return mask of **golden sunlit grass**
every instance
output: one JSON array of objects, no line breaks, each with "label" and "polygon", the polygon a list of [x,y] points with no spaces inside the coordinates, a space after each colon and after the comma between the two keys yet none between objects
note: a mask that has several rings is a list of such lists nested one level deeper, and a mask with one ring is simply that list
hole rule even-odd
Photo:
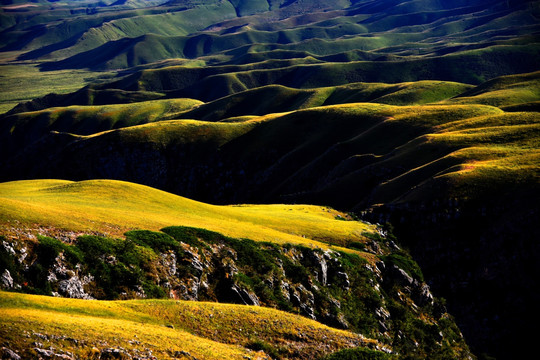
[{"label": "golden sunlit grass", "polygon": [[[2,304],[0,311],[0,332],[4,340],[9,342],[11,347],[20,351],[32,348],[31,339],[24,336],[25,333],[37,332],[48,336],[49,340],[37,339],[45,345],[71,352],[82,358],[91,358],[93,354],[92,347],[111,348],[118,347],[129,348],[132,352],[136,349],[144,353],[150,348],[154,356],[170,358],[176,351],[186,351],[199,359],[242,359],[249,354],[248,350],[237,346],[224,344],[194,335],[185,330],[168,328],[161,319],[142,313],[131,311],[120,303],[69,300],[18,294],[0,293]],[[65,336],[83,342],[84,346],[77,346],[73,342],[62,340]]]},{"label": "golden sunlit grass", "polygon": [[166,300],[150,300],[148,301],[130,301],[125,306],[129,308],[147,314],[151,314],[175,326],[181,327],[200,336],[222,342],[243,345],[251,339],[259,339],[272,344],[285,343],[284,339],[298,343],[307,342],[300,347],[314,348],[321,344],[331,344],[332,349],[347,347],[356,344],[377,344],[374,340],[365,339],[363,336],[346,331],[331,328],[304,317],[293,315],[269,308],[252,306],[242,306],[229,304],[194,302],[178,302],[175,306],[171,306],[171,302]]},{"label": "golden sunlit grass", "polygon": [[[217,144],[219,146],[224,144],[233,139],[242,135],[252,129],[256,124],[263,120],[259,119],[236,123],[220,123],[191,120],[167,120],[120,129],[118,135],[129,141],[140,141],[144,140],[144,142],[165,145],[172,142],[189,143],[204,142]],[[99,137],[113,131],[106,131],[87,136],[86,138]]]},{"label": "golden sunlit grass", "polygon": [[337,215],[345,215],[334,210],[318,206],[300,205],[263,205],[217,206],[202,203],[144,186],[126,182],[106,180],[95,180],[76,182],[57,180],[30,180],[4,183],[0,184],[0,221],[4,227],[16,221],[29,225],[36,224],[69,230],[82,231],[97,231],[117,235],[134,228],[155,230],[172,225],[180,225],[204,228],[237,238],[248,238],[258,241],[269,241],[279,243],[291,243],[327,247],[326,243],[341,245],[348,239],[357,241],[363,239],[362,232],[372,231],[373,227],[360,222],[336,220]]},{"label": "golden sunlit grass", "polygon": [[453,192],[455,196],[473,196],[481,190],[496,189],[501,186],[517,186],[524,183],[538,183],[540,178],[540,118],[537,113],[506,113],[494,116],[481,116],[470,119],[447,123],[436,128],[437,132],[427,136],[429,142],[442,146],[460,148],[447,156],[456,158],[461,165],[451,168],[439,176],[447,178],[453,183]]},{"label": "golden sunlit grass", "polygon": [[455,105],[451,106],[445,105],[424,105],[422,106],[395,106],[381,113],[387,115],[391,120],[404,122],[408,126],[432,127],[460,120],[466,120],[479,116],[495,116],[503,113],[503,111],[495,107],[480,105]]},{"label": "golden sunlit grass", "polygon": [[495,106],[504,106],[524,103],[537,100],[540,95],[540,89],[528,88],[522,88],[518,89],[512,89],[496,90],[470,97],[460,97],[446,101],[447,103],[454,104],[483,104]]},{"label": "golden sunlit grass", "polygon": [[540,71],[530,73],[504,76],[493,79],[468,92],[464,93],[465,96],[459,96],[445,101],[442,103],[451,104],[483,104],[495,106],[504,106],[521,104],[536,101],[540,98]]},{"label": "golden sunlit grass", "polygon": [[[143,351],[150,348],[155,356],[169,356],[176,351],[186,351],[199,359],[236,359],[256,355],[243,347],[254,341],[262,341],[286,353],[297,351],[318,355],[336,350],[360,345],[377,344],[374,340],[366,339],[361,335],[328,327],[310,319],[269,308],[228,304],[165,300],[105,301],[90,301],[0,292],[0,334],[16,348],[23,348],[33,341],[32,336],[24,337],[25,331],[30,334],[36,332],[50,336],[45,344],[71,352],[83,357],[91,355],[91,347],[106,343],[111,347],[116,346]],[[66,337],[84,342],[86,346],[80,347],[64,339]]]},{"label": "golden sunlit grass", "polygon": [[[215,206],[201,203],[147,187],[126,182],[99,180],[76,182],[53,180],[36,180],[0,184],[0,220],[4,228],[12,226],[14,220],[30,226],[47,226],[67,230],[100,232],[117,236],[127,230],[136,228],[154,230],[173,225],[180,225],[204,228],[237,238],[325,247],[329,244],[343,246],[349,241],[363,241],[362,232],[374,229],[359,222],[335,220],[339,212],[318,206],[296,205],[263,205]],[[482,105],[452,105],[396,106],[377,104],[360,103],[327,106],[290,113],[265,115],[239,122],[221,123],[187,120],[169,120],[90,135],[81,138],[102,138],[119,133],[126,142],[141,142],[158,144],[204,142],[218,146],[249,132],[261,124],[274,122],[285,128],[299,116],[335,124],[341,116],[351,116],[360,120],[373,116],[383,123],[397,123],[410,129],[421,128],[424,133],[416,132],[424,139],[419,144],[427,142],[436,147],[449,150],[445,155],[452,161],[433,164],[437,174],[422,170],[425,164],[418,158],[423,156],[413,141],[399,149],[402,165],[411,164],[413,170],[392,180],[399,191],[402,181],[415,185],[418,177],[450,175],[453,171],[483,169],[482,174],[475,172],[480,177],[490,173],[487,183],[498,172],[505,177],[511,167],[516,171],[524,170],[524,176],[534,176],[534,169],[538,164],[536,159],[539,127],[537,113],[507,113],[495,107]],[[403,136],[402,142],[411,136],[403,131],[395,135],[393,139]],[[501,166],[495,163],[504,159],[508,164]],[[427,166],[436,159],[427,158]],[[448,169],[444,167],[454,165],[459,167]],[[477,162],[474,167],[466,164]],[[477,161],[484,161],[481,168]],[[366,139],[357,140],[365,144]],[[318,129],[313,136],[319,136]]]}]

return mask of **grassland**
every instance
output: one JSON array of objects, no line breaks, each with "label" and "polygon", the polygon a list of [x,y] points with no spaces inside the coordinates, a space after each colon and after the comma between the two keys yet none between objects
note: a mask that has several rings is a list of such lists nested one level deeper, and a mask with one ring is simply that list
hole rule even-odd
[{"label": "grassland", "polygon": [[40,71],[36,64],[20,64],[14,65],[0,64],[0,114],[9,110],[19,103],[27,101],[53,93],[63,94],[72,92],[81,88],[90,82],[100,79],[111,77],[114,73],[106,72],[93,72],[85,70],[59,70],[45,73]]},{"label": "grassland", "polygon": [[[96,11],[89,9],[81,16],[84,5],[74,5],[71,14],[68,5],[62,4],[45,12],[40,6],[28,11],[4,11],[2,15],[7,25],[0,36],[3,81],[0,85],[3,94],[1,111],[9,109],[14,103],[35,98],[49,92],[67,92],[95,80],[98,74],[87,70],[62,71],[68,69],[93,69],[116,73],[120,70],[138,71],[162,67],[174,63],[186,69],[171,69],[166,73],[147,72],[133,76],[142,82],[130,85],[152,91],[170,90],[182,97],[192,97],[208,101],[249,89],[275,84],[296,88],[311,88],[343,85],[355,82],[383,82],[392,83],[425,80],[442,80],[476,84],[497,76],[538,70],[538,5],[533,2],[508,3],[503,1],[489,9],[482,9],[483,3],[476,6],[436,5],[426,0],[416,0],[395,9],[387,1],[376,7],[364,3],[334,2],[330,4],[317,1],[302,2],[290,1],[283,4],[258,2],[193,2],[171,3],[134,9],[142,3],[132,3],[128,6],[107,6],[99,3]],[[413,94],[402,94],[400,98],[381,99],[381,101],[410,102]],[[197,66],[204,70],[195,80],[193,66]],[[163,78],[172,72],[179,72],[171,82]],[[185,71],[194,82],[187,85]],[[484,103],[494,105],[494,101],[484,98]],[[512,96],[528,96],[524,92]],[[431,101],[440,100],[437,94]],[[398,14],[398,10],[412,13]]]},{"label": "grassland", "polygon": [[420,81],[395,84],[373,83],[352,83],[340,86],[315,88],[311,89],[299,89],[276,85],[263,86],[239,92],[204,104],[179,116],[181,118],[211,121],[217,121],[233,117],[247,115],[260,115],[297,110],[321,106],[361,102],[368,102],[395,105],[418,105],[446,100],[470,90],[474,86],[465,84],[439,81]]},{"label": "grassland", "polygon": [[[176,96],[197,98],[206,102],[246,90],[273,84],[296,88],[308,89],[320,87],[337,86],[358,82],[372,82],[394,83],[433,80],[478,84],[497,76],[515,73],[537,71],[535,57],[539,45],[532,44],[528,46],[521,45],[516,47],[496,46],[482,52],[466,51],[438,58],[424,58],[402,59],[391,61],[361,61],[308,63],[304,60],[283,67],[259,68],[254,69],[247,65],[223,65],[207,66],[203,68],[185,68],[180,66],[138,71],[121,82],[114,82],[103,86],[107,88],[117,88],[129,90],[163,91],[174,92]],[[519,69],[514,66],[517,60],[520,65]]]},{"label": "grassland", "polygon": [[537,101],[540,96],[540,72],[535,72],[510,76],[505,76],[493,79],[487,82],[446,101],[445,103],[454,104],[483,104],[501,107],[515,106]]},{"label": "grassland", "polygon": [[118,104],[98,106],[74,106],[50,108],[45,110],[24,113],[24,115],[16,114],[6,117],[1,127],[5,129],[10,128],[11,135],[23,143],[30,143],[37,140],[51,131],[65,132],[80,135],[90,135],[109,130],[154,122],[176,116],[202,104],[200,101],[189,99],[172,99],[168,100],[161,100],[145,101],[128,104]]},{"label": "grassland", "polygon": [[0,184],[1,209],[0,214],[2,225],[9,232],[9,227],[40,226],[82,232],[100,232],[118,236],[129,230],[135,228],[157,230],[166,226],[181,225],[204,228],[238,238],[248,238],[258,241],[301,244],[326,248],[330,244],[342,245],[346,239],[365,239],[361,234],[366,231],[374,231],[373,227],[360,222],[335,220],[337,215],[346,217],[346,215],[328,208],[305,205],[263,205],[215,206],[194,201],[140,185],[108,180],[95,180],[80,182],[74,182],[55,180],[34,180]]},{"label": "grassland", "polygon": [[[172,358],[225,359],[268,359],[266,355],[246,348],[256,342],[283,349],[291,354],[302,354],[301,358],[316,357],[329,352],[360,345],[376,345],[376,341],[365,339],[360,335],[330,328],[308,319],[271,309],[236,305],[179,301],[88,301],[0,292],[0,332],[4,341],[9,342],[11,348],[26,357],[37,356],[31,342],[37,341],[61,351],[70,353],[80,358],[97,358],[102,348],[127,348],[130,354],[142,356],[155,356],[159,359]],[[35,336],[40,333],[41,339]]]},{"label": "grassland", "polygon": [[[300,5],[295,1],[289,2],[281,9],[246,17],[241,15],[253,14],[263,10],[253,8],[246,13],[243,2],[208,3],[204,6],[189,4],[184,8],[172,8],[166,13],[166,7],[147,11],[144,17],[129,12],[92,15],[83,21],[74,18],[52,26],[43,34],[39,33],[24,47],[40,49],[27,54],[24,58],[41,59],[64,59],[57,65],[75,67],[108,68],[128,67],[173,57],[229,56],[229,60],[236,61],[237,56],[253,52],[284,50],[304,51],[315,56],[331,56],[356,50],[372,51],[374,55],[387,55],[414,57],[432,57],[472,49],[486,49],[495,44],[515,45],[517,39],[535,32],[536,24],[534,16],[539,8],[531,4],[515,4],[505,11],[488,11],[480,16],[476,15],[477,7],[467,6],[446,9],[442,6],[433,6],[422,0],[415,0],[415,9],[405,15],[396,13],[386,4],[378,8],[344,2],[321,5],[312,1]],[[320,10],[331,7],[342,9],[342,11],[326,12]],[[25,22],[21,21],[18,27],[24,29]],[[64,41],[74,36],[78,41]],[[110,41],[118,41],[114,47]],[[61,43],[55,47],[46,45]]]},{"label": "grassland", "polygon": [[[0,10],[0,113],[23,101],[39,98],[18,108],[9,116],[0,116],[0,181],[38,178],[88,181],[37,180],[0,183],[0,231],[11,239],[30,238],[39,233],[70,240],[85,232],[119,237],[132,228],[157,230],[174,224],[213,230],[232,237],[325,248],[359,242],[359,249],[367,245],[375,227],[354,221],[346,213],[311,205],[241,205],[219,206],[207,204],[266,203],[322,204],[361,212],[379,223],[391,219],[426,268],[425,272],[458,313],[468,335],[479,349],[517,356],[516,343],[528,343],[527,334],[517,333],[538,301],[538,281],[531,266],[538,256],[537,205],[540,174],[539,2],[530,1],[479,0],[473,6],[466,1],[438,2],[429,0],[393,1],[172,1],[165,4],[135,0],[118,6],[99,3],[93,8],[66,2],[50,8],[45,0],[32,7]],[[1,335],[22,349],[41,339],[27,329],[52,335],[47,342],[85,358],[97,355],[63,337],[74,331],[91,347],[120,346],[171,357],[162,346],[185,346],[197,359],[258,357],[246,347],[285,349],[312,357],[322,354],[319,344],[333,338],[336,349],[356,344],[356,337],[266,309],[210,304],[158,302],[86,303],[0,293]],[[393,321],[436,347],[437,336],[429,322],[404,317],[397,298],[387,304]],[[394,339],[401,349],[416,350],[407,336]],[[374,264],[377,256],[360,253]],[[140,338],[126,336],[136,331]],[[171,193],[205,201],[194,201]]]}]

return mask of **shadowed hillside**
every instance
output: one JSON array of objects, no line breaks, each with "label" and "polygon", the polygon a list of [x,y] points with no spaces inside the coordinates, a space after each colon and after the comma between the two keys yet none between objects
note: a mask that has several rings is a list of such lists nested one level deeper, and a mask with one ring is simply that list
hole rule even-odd
[{"label": "shadowed hillside", "polygon": [[[185,67],[179,66],[139,71],[120,80],[105,84],[92,86],[96,90],[167,93],[169,97],[189,97],[206,101],[210,101],[247,90],[274,84],[295,88],[307,89],[320,87],[339,86],[357,82],[375,82],[394,83],[436,79],[446,81],[476,84],[488,79],[514,72],[527,72],[537,70],[537,45],[512,47],[497,46],[483,51],[471,51],[439,58],[382,62],[367,62],[361,61],[342,63],[320,63],[295,65],[285,62],[285,67],[264,69],[270,65],[265,62],[261,64],[206,67]],[[46,97],[29,104],[20,105],[10,112],[16,112],[39,109],[50,106],[57,100],[63,105],[84,103],[67,100],[69,97],[78,99],[77,92],[49,101]]]}]

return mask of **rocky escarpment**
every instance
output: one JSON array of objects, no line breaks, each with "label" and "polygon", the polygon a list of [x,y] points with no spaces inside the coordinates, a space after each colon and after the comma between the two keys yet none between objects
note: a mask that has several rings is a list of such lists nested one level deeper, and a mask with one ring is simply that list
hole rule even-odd
[{"label": "rocky escarpment", "polygon": [[[126,239],[113,239],[90,235],[81,236],[71,245],[49,237],[39,236],[37,242],[3,238],[1,253],[2,288],[6,289],[84,299],[118,299],[167,297],[195,301],[211,301],[272,307],[303,315],[331,326],[350,330],[378,340],[396,353],[413,355],[419,358],[469,358],[469,353],[463,337],[441,302],[433,297],[417,264],[389,238],[375,234],[365,243],[349,243],[351,249],[347,252],[288,245],[283,246],[229,238],[206,230],[182,227],[168,227],[159,232],[133,231],[126,233]],[[370,253],[368,261],[358,255],[360,250]]]},{"label": "rocky escarpment", "polygon": [[430,202],[409,202],[396,205],[376,207],[363,214],[365,218],[372,221],[392,221],[400,238],[406,244],[423,269],[427,281],[433,288],[435,292],[447,300],[448,306],[473,349],[479,355],[485,354],[502,359],[527,358],[527,349],[511,346],[512,343],[534,341],[534,333],[516,332],[515,329],[526,328],[529,324],[531,312],[540,300],[538,290],[540,275],[535,263],[540,255],[540,248],[534,239],[540,238],[540,233],[537,225],[540,214],[534,202],[538,197],[538,190],[516,190],[510,196],[502,191],[481,200],[437,199]]}]

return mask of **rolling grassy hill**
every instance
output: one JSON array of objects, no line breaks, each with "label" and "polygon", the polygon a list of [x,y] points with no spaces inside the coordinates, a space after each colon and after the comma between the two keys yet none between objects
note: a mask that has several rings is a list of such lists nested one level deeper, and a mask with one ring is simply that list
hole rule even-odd
[{"label": "rolling grassy hill", "polygon": [[[2,126],[5,130],[10,129],[11,139],[3,144],[4,151],[11,152],[23,144],[30,144],[52,131],[71,133],[83,135],[90,135],[98,132],[157,121],[168,117],[177,115],[201,104],[202,102],[190,99],[173,99],[171,100],[160,100],[146,101],[128,104],[118,104],[98,106],[74,106],[50,108],[45,110],[23,113],[26,115],[16,114],[7,118]],[[98,96],[108,95],[109,100],[115,95],[107,92]],[[89,91],[89,98],[95,101],[97,97]]]},{"label": "rolling grassy hill", "polygon": [[[169,96],[195,98],[206,102],[247,90],[270,85],[279,85],[301,89],[346,85],[357,82],[397,83],[424,80],[440,80],[478,85],[483,82],[497,76],[538,70],[537,63],[538,44],[508,46],[498,45],[481,50],[471,50],[445,56],[432,58],[399,59],[394,61],[376,61],[318,62],[310,58],[288,61],[264,61],[253,64],[208,66],[177,66],[154,69],[140,70],[119,80],[96,86],[95,89],[117,89],[131,91],[167,92]],[[84,58],[94,59],[91,54]]]},{"label": "rolling grassy hill", "polygon": [[[373,359],[391,359],[396,356],[360,349],[364,347],[398,354],[403,353],[443,360],[446,356],[466,359],[470,353],[459,330],[439,299],[433,298],[417,264],[393,242],[393,236],[372,225],[352,220],[349,215],[328,208],[304,205],[262,205],[216,206],[200,203],[136,184],[105,180],[78,182],[55,180],[32,180],[0,184],[0,211],[1,233],[0,264],[4,277],[12,280],[10,290],[85,299],[81,301],[0,292],[1,313],[0,331],[9,348],[24,356],[35,357],[49,349],[55,353],[84,358],[115,351],[140,356],[151,354],[159,358],[200,356],[207,359],[233,358],[247,354],[256,358],[322,359],[334,351],[354,347],[356,352],[367,352]],[[87,299],[108,299],[159,298],[168,296],[177,300],[101,301]],[[232,238],[206,229],[213,229],[238,238]],[[345,331],[325,326],[320,323],[351,330]],[[162,227],[161,231],[135,230],[142,227],[156,230]],[[185,302],[178,299],[215,302]]]},{"label": "rolling grassy hill", "polygon": [[540,94],[540,76],[539,72],[525,74],[512,76],[506,76],[493,79],[450,100],[449,103],[458,103],[463,104],[467,103],[484,104],[501,107],[510,106],[514,106],[537,101]]},{"label": "rolling grassy hill", "polygon": [[[38,57],[57,58],[73,56],[104,44],[109,50],[102,49],[94,65],[72,61],[72,66],[133,66],[134,62],[144,63],[154,60],[146,56],[166,58],[171,56],[171,50],[190,58],[216,54],[247,45],[273,46],[273,50],[283,47],[307,51],[315,55],[327,55],[355,49],[407,55],[441,55],[471,46],[483,48],[492,45],[492,39],[503,40],[533,33],[538,30],[534,15],[537,10],[533,2],[511,3],[498,2],[488,11],[480,4],[466,7],[461,4],[454,4],[448,7],[434,6],[427,1],[419,0],[413,2],[417,8],[398,7],[398,13],[388,5],[384,7],[367,7],[364,1],[351,5],[347,2],[320,5],[312,1],[302,3],[303,8],[298,8],[296,1],[289,2],[286,7],[250,17],[243,16],[266,10],[253,8],[247,11],[238,11],[247,5],[242,2],[208,2],[204,5],[195,3],[179,9],[174,7],[164,14],[166,8],[149,11],[142,18],[139,12],[91,16],[86,23],[74,18],[50,27],[43,35],[32,37],[33,47],[61,41],[63,35],[65,44],[52,46],[24,55],[25,59]],[[138,49],[106,43],[120,38],[125,43],[137,44],[140,40],[146,43]],[[125,60],[105,61],[102,57],[120,57]],[[201,34],[194,33],[213,23],[217,23]],[[344,10],[325,13],[321,11],[332,7]],[[476,35],[485,42],[476,39],[472,44],[470,39]],[[125,58],[129,48],[132,60]],[[224,20],[231,17],[235,19],[218,23],[220,18]],[[82,35],[76,33],[75,29],[82,30]],[[146,33],[159,36],[145,37]],[[183,38],[168,38],[175,35]],[[68,62],[58,65],[69,66]],[[289,20],[292,15],[298,16]]]},{"label": "rolling grassy hill", "polygon": [[422,81],[416,82],[396,84],[392,85],[380,83],[353,83],[340,86],[309,89],[298,89],[275,85],[264,86],[230,95],[204,104],[179,116],[181,118],[211,121],[217,121],[237,116],[250,115],[263,115],[271,113],[285,112],[319,106],[360,102],[368,102],[389,104],[393,105],[429,103],[448,99],[473,87],[469,85],[457,83],[434,81]]},{"label": "rolling grassy hill", "polygon": [[[29,136],[23,121],[10,123],[11,134],[4,144],[28,144],[24,151],[7,163],[5,179],[20,177],[52,177],[56,175],[73,179],[113,178],[142,183],[210,202],[294,201],[326,203],[341,208],[362,208],[373,204],[399,202],[405,196],[415,198],[412,194],[427,198],[433,182],[450,182],[464,168],[481,171],[480,164],[498,166],[501,173],[513,170],[501,164],[515,160],[516,171],[534,164],[538,116],[534,113],[518,112],[506,113],[495,107],[476,105],[452,105],[396,106],[364,103],[326,106],[229,122],[210,122],[187,120],[169,120],[83,136],[48,131],[55,129],[54,124],[46,127],[30,141],[21,136]],[[44,156],[41,166],[33,166],[27,170],[18,164]],[[134,155],[145,160],[142,170],[131,163]],[[238,192],[230,184],[241,181],[244,191]],[[534,180],[534,173],[523,172],[525,179]],[[453,192],[447,196],[469,197],[464,193]],[[66,154],[60,158],[50,155],[58,153]]]},{"label": "rolling grassy hill", "polygon": [[166,226],[181,225],[201,227],[239,238],[248,238],[259,241],[270,241],[280,243],[292,243],[326,247],[330,244],[341,246],[347,241],[367,239],[362,233],[374,231],[373,227],[359,222],[338,220],[338,215],[347,218],[345,214],[328,208],[305,205],[263,205],[217,206],[201,203],[140,185],[108,180],[95,180],[80,182],[55,180],[28,181],[4,183],[0,185],[2,227],[8,232],[12,232],[10,223],[15,221],[27,226],[35,224],[51,227],[51,231],[83,231],[122,235],[125,231],[138,228],[156,230]]},{"label": "rolling grassy hill", "polygon": [[[21,355],[30,358],[38,356],[34,342],[38,341],[54,347],[56,352],[88,359],[107,355],[106,349],[130,349],[120,352],[120,356],[128,354],[143,356],[152,356],[162,359],[168,358],[227,359],[270,359],[266,353],[249,349],[255,347],[255,339],[269,347],[288,346],[291,353],[301,352],[303,359],[346,348],[377,343],[356,334],[324,326],[315,321],[267,308],[225,304],[219,304],[178,301],[89,301],[0,292],[0,298],[2,319],[0,323],[0,332],[4,341],[9,342],[12,349]],[[29,337],[21,337],[20,333],[27,333]]]},{"label": "rolling grassy hill", "polygon": [[[63,76],[58,71],[69,69],[86,69],[115,71],[128,68],[139,71],[163,66],[163,61],[176,59],[187,68],[172,68],[160,73],[149,71],[133,75],[130,82],[113,83],[110,87],[127,90],[176,91],[178,96],[208,101],[248,89],[275,84],[296,88],[310,88],[342,85],[354,82],[380,82],[391,83],[424,80],[442,80],[476,84],[498,76],[538,70],[538,4],[533,1],[486,1],[472,5],[464,3],[440,4],[425,0],[403,2],[384,1],[377,5],[370,1],[337,2],[301,1],[274,2],[210,1],[151,2],[140,8],[134,8],[138,4],[99,4],[94,6],[78,1],[73,10],[65,3],[45,10],[42,5],[19,11],[3,11],[2,15],[10,25],[0,32],[3,53],[11,55],[3,62],[12,63],[14,59],[38,65],[52,76]],[[43,95],[51,91],[46,86],[34,89]],[[173,82],[167,81],[163,76],[172,76]],[[15,86],[7,81],[6,90]],[[205,68],[193,70],[193,65]],[[271,59],[290,59],[281,62]]]}]

